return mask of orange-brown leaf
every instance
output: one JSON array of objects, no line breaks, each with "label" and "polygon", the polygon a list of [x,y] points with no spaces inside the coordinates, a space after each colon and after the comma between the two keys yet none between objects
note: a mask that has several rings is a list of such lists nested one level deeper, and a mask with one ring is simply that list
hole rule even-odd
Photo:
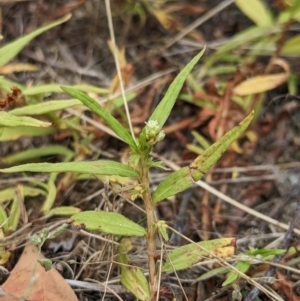
[{"label": "orange-brown leaf", "polygon": [[23,297],[28,300],[43,301],[55,301],[59,300],[70,301],[76,301],[78,300],[74,292],[64,279],[53,267],[47,272],[41,264],[37,260],[45,259],[43,255],[38,253],[38,248],[34,245],[30,244],[25,247],[22,255],[7,280],[2,286],[2,288],[8,295],[2,298],[1,301],[5,301],[12,296],[19,298]]}]

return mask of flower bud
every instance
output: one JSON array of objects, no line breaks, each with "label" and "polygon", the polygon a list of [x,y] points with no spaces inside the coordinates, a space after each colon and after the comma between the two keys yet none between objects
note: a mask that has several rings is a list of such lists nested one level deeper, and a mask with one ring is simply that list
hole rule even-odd
[{"label": "flower bud", "polygon": [[151,146],[164,139],[165,135],[163,131],[160,130],[160,125],[159,127],[158,121],[154,120],[149,120],[149,122],[146,122],[145,132],[146,140],[148,143]]}]

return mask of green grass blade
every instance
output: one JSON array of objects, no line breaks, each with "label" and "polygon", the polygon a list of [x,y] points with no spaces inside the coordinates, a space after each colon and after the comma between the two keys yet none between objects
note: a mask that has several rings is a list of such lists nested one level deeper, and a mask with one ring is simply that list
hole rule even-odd
[{"label": "green grass blade", "polygon": [[21,165],[3,169],[0,169],[0,173],[5,173],[26,172],[58,172],[56,173],[65,172],[71,172],[83,174],[89,174],[106,175],[108,176],[113,175],[117,175],[125,177],[129,177],[138,178],[139,176],[136,170],[131,167],[117,162],[106,160],[100,160],[96,161],[73,162],[53,163],[34,163]]},{"label": "green grass blade", "polygon": [[84,93],[75,89],[71,87],[65,87],[66,86],[62,87],[62,89],[73,97],[78,99],[83,103],[90,109],[104,119],[113,131],[120,137],[129,145],[134,149],[137,150],[137,146],[134,140],[127,129],[124,128],[118,120],[117,120],[108,112],[100,105],[93,99]]},{"label": "green grass blade", "polygon": [[263,27],[267,27],[272,26],[273,23],[271,11],[265,6],[263,1],[259,0],[236,0],[235,3],[244,14],[250,19],[258,26]]},{"label": "green grass blade", "polygon": [[8,222],[7,229],[10,232],[14,232],[17,228],[21,215],[21,207],[20,202],[23,202],[24,200],[24,195],[23,186],[21,185],[17,185],[17,187],[15,191],[15,195],[13,201],[11,205],[10,214]]},{"label": "green grass blade", "polygon": [[41,212],[42,210],[43,214],[48,214],[48,213],[51,209],[56,199],[57,195],[57,188],[55,184],[56,179],[57,177],[57,173],[51,173],[47,184],[47,195],[42,207]]},{"label": "green grass blade", "polygon": [[160,128],[161,129],[166,121],[174,105],[177,98],[186,79],[189,74],[193,68],[202,56],[205,50],[205,47],[201,52],[192,59],[176,77],[168,89],[165,95],[148,120],[154,120],[158,121]]},{"label": "green grass blade", "polygon": [[211,278],[217,276],[221,275],[226,274],[229,272],[229,267],[225,266],[221,266],[223,267],[214,268],[213,270],[208,270],[210,271],[206,272],[194,280],[194,283],[201,281],[203,281]]},{"label": "green grass blade", "polygon": [[7,231],[12,232],[16,231],[21,214],[21,211],[17,197],[15,197],[11,206],[11,214],[9,217],[7,228]]},{"label": "green grass blade", "polygon": [[34,115],[40,115],[65,109],[75,107],[73,106],[83,105],[81,104],[83,103],[76,99],[73,99],[69,100],[57,100],[47,101],[42,103],[34,104],[23,107],[17,108],[10,111],[9,113],[15,116]]},{"label": "green grass blade", "polygon": [[[32,96],[40,94],[41,94],[62,93],[63,91],[61,87],[61,85],[52,83],[50,84],[34,86],[26,88],[22,91],[25,96]],[[92,85],[88,85],[84,84],[86,85],[76,85],[72,86],[73,88],[83,92],[90,92],[102,94],[107,94],[109,93],[108,89],[102,88],[97,87]]]},{"label": "green grass blade", "polygon": [[5,141],[11,141],[16,140],[22,137],[29,137],[44,136],[52,133],[56,130],[55,129],[54,127],[46,127],[41,128],[37,127],[21,126],[17,126],[19,127],[8,127],[0,128],[0,142]]},{"label": "green grass blade", "polygon": [[[6,230],[7,232],[8,226],[8,217],[5,210],[1,204],[0,206],[0,221],[1,227],[5,234]],[[1,229],[0,231],[1,233]]]},{"label": "green grass blade", "polygon": [[78,213],[82,210],[78,208],[73,206],[59,206],[61,207],[57,207],[50,210],[48,214],[50,215],[63,216],[73,215]]},{"label": "green grass blade", "polygon": [[70,160],[74,155],[74,152],[67,148],[61,145],[47,145],[49,146],[45,146],[37,148],[28,149],[18,152],[12,154],[1,158],[0,163],[5,164],[10,166],[11,165],[18,164],[21,162],[28,161],[45,156],[61,155],[62,156]]},{"label": "green grass blade", "polygon": [[[227,276],[225,281],[222,283],[222,287],[226,286],[233,283],[238,279],[239,275],[237,272],[233,271],[231,271]],[[251,265],[249,262],[243,261],[239,261],[235,266],[236,269],[242,273],[245,273],[250,269]]]},{"label": "green grass blade", "polygon": [[246,29],[233,36],[232,38],[218,48],[213,57],[217,56],[226,52],[232,51],[247,44],[251,44],[252,43],[256,40],[260,39],[265,36],[281,32],[280,31],[280,27],[275,25],[269,28],[259,27],[253,26]]},{"label": "green grass blade", "polygon": [[47,127],[51,126],[51,123],[42,121],[29,117],[24,116],[24,117],[15,116],[11,114],[4,111],[0,111],[0,127],[17,127],[21,126],[40,127]]},{"label": "green grass blade", "polygon": [[42,27],[24,36],[23,36],[16,40],[0,48],[0,66],[3,66],[16,56],[30,41],[39,35],[46,31],[67,21],[71,18],[71,14],[69,14],[58,20]]},{"label": "green grass blade", "polygon": [[286,55],[290,55],[299,56],[300,50],[300,36],[299,34],[285,41],[284,45],[282,46],[281,53]]},{"label": "green grass blade", "polygon": [[[2,190],[0,192],[0,204],[10,201],[14,198],[16,189],[15,185],[14,187],[10,187]],[[23,186],[23,192],[24,196],[35,197],[39,195],[41,195],[45,196],[47,192],[46,191],[41,189],[28,186]]]}]

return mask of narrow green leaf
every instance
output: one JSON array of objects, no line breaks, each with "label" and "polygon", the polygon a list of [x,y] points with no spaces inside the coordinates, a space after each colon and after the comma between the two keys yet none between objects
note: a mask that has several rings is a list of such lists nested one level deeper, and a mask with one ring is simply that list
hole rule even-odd
[{"label": "narrow green leaf", "polygon": [[[298,75],[293,73],[289,76],[289,78],[287,84],[288,85],[288,89],[287,89],[289,94],[292,95],[297,95],[298,93]],[[260,109],[259,112],[261,111]]]},{"label": "narrow green leaf", "polygon": [[55,129],[54,127],[41,128],[37,127],[21,126],[17,126],[19,127],[8,127],[0,128],[0,141],[11,141],[16,140],[22,137],[29,137],[44,136],[52,133],[56,130]]},{"label": "narrow green leaf", "polygon": [[11,114],[4,111],[0,111],[0,127],[13,127],[22,126],[41,127],[47,127],[51,126],[51,123],[48,122],[44,122],[33,118],[24,116],[24,117],[15,116]]},{"label": "narrow green leaf", "polygon": [[251,43],[257,40],[274,33],[279,33],[281,29],[280,28],[279,26],[274,26],[270,28],[263,28],[255,26],[252,26],[242,31],[237,34],[227,42],[222,45],[218,48],[216,52],[213,56],[219,55],[226,52],[234,50]]},{"label": "narrow green leaf", "polygon": [[300,35],[298,34],[291,38],[286,41],[283,46],[281,50],[281,53],[287,55],[292,55],[299,56],[300,52]]},{"label": "narrow green leaf", "polygon": [[268,27],[273,25],[272,15],[271,12],[264,4],[261,0],[235,0],[235,3],[244,14],[250,19],[258,26],[263,27]]},{"label": "narrow green leaf", "polygon": [[300,22],[300,4],[298,0],[297,0],[298,2],[296,3],[298,4],[291,8],[294,10],[294,14],[293,12],[292,17],[295,21]]},{"label": "narrow green leaf", "polygon": [[48,214],[50,215],[63,216],[73,215],[78,213],[81,212],[81,209],[76,207],[70,206],[59,206],[61,207],[57,207],[50,210]]},{"label": "narrow green leaf", "polygon": [[268,258],[276,255],[280,255],[286,253],[286,250],[284,249],[250,249],[247,253],[247,255],[252,256],[262,256],[265,261],[267,257]]},{"label": "narrow green leaf", "polygon": [[74,152],[67,148],[63,146],[59,145],[50,145],[48,146],[44,146],[44,147],[28,149],[23,151],[17,152],[7,156],[3,157],[0,159],[0,163],[10,165],[16,164],[22,162],[27,161],[45,156],[54,155],[60,155],[70,159],[74,156]]},{"label": "narrow green leaf", "polygon": [[199,281],[203,281],[211,278],[216,276],[228,273],[229,269],[229,267],[225,266],[221,266],[223,267],[215,268],[212,270],[208,270],[210,271],[206,272],[197,278],[195,279],[194,283],[198,282]]},{"label": "narrow green leaf", "polygon": [[9,219],[7,225],[7,231],[12,232],[16,230],[18,225],[21,214],[21,212],[20,205],[18,199],[18,197],[15,193],[15,196],[11,205],[11,207]]},{"label": "narrow green leaf", "polygon": [[199,156],[187,167],[181,168],[180,170],[176,171],[163,180],[158,186],[156,190],[153,195],[153,202],[156,203],[166,198],[176,194],[192,186],[196,181],[200,180],[203,176],[217,161],[226,150],[245,130],[249,125],[253,118],[255,112],[251,112],[240,124],[227,133],[220,139],[212,145],[207,149]]},{"label": "narrow green leaf", "polygon": [[202,56],[205,50],[205,47],[201,52],[192,59],[175,78],[168,89],[165,95],[156,108],[149,119],[150,120],[157,120],[161,130],[164,125],[173,107],[178,96],[187,77],[193,68]]},{"label": "narrow green leaf", "polygon": [[[124,101],[122,96],[117,96],[119,97],[111,98],[108,100],[109,106],[108,104],[109,110],[111,106],[113,110],[121,107],[124,106]],[[138,93],[135,91],[127,91],[125,94],[125,96],[127,103],[131,102],[133,100],[137,97]]]},{"label": "narrow green leaf", "polygon": [[71,14],[68,14],[62,18],[55,21],[49,24],[39,28],[36,30],[26,35],[21,37],[14,41],[0,48],[0,66],[3,66],[16,56],[29,42],[37,36],[50,29],[63,23],[67,21],[71,18]]},{"label": "narrow green leaf", "polygon": [[8,228],[8,218],[5,210],[1,204],[0,207],[0,229],[3,229],[4,232],[6,232]]},{"label": "narrow green leaf", "polygon": [[[25,96],[32,96],[40,94],[41,94],[62,93],[63,91],[60,84],[48,84],[44,85],[34,86],[27,88],[23,89],[22,92]],[[108,89],[102,88],[97,87],[92,85],[75,85],[71,87],[82,92],[90,92],[102,94],[106,94],[109,93]]]},{"label": "narrow green leaf", "polygon": [[[10,187],[0,191],[0,204],[6,202],[10,201],[14,198],[15,194],[16,187]],[[23,192],[24,196],[37,197],[35,196],[42,195],[46,195],[46,191],[45,191],[41,189],[28,186],[23,186]]]},{"label": "narrow green leaf", "polygon": [[189,244],[175,249],[168,254],[167,258],[162,267],[162,271],[167,272],[182,270],[190,267],[206,258],[211,258],[214,256],[221,258],[225,258],[231,256],[235,253],[236,245],[235,247],[236,238],[222,238],[206,241],[202,241],[196,244]]},{"label": "narrow green leaf", "polygon": [[48,214],[52,207],[56,199],[57,193],[57,189],[55,183],[57,176],[57,174],[55,173],[51,173],[47,184],[47,188],[48,192],[46,198],[44,202],[41,210],[44,215]]},{"label": "narrow green leaf", "polygon": [[214,76],[224,74],[234,74],[232,73],[236,72],[236,66],[234,65],[219,65],[221,66],[216,66],[208,70],[206,75],[209,76]]},{"label": "narrow green leaf", "polygon": [[72,224],[76,227],[90,231],[95,231],[101,233],[117,235],[122,236],[143,236],[147,234],[144,228],[118,213],[113,212],[93,211],[86,211],[73,215],[68,221],[68,223]]},{"label": "narrow green leaf", "polygon": [[[222,286],[225,286],[231,284],[237,280],[239,276],[239,275],[237,272],[233,271],[231,271],[228,275],[226,280],[222,283]],[[248,262],[244,261],[239,261],[235,266],[236,269],[242,273],[246,273],[249,269],[251,266],[252,265]]]},{"label": "narrow green leaf", "polygon": [[16,116],[33,115],[39,115],[57,111],[65,109],[74,107],[75,106],[82,105],[82,104],[79,100],[75,99],[70,99],[72,100],[56,100],[48,101],[41,103],[30,105],[14,109],[8,112],[11,114]]},{"label": "narrow green leaf", "polygon": [[137,146],[134,140],[130,134],[127,129],[126,130],[117,119],[116,119],[99,104],[93,99],[84,93],[73,88],[64,86],[65,87],[61,87],[63,90],[73,97],[78,99],[83,103],[90,109],[104,119],[114,132],[120,137],[128,144],[134,149],[138,151]]},{"label": "narrow green leaf", "polygon": [[117,162],[105,160],[100,160],[96,161],[73,162],[53,163],[35,163],[21,165],[3,169],[0,169],[0,173],[11,173],[28,171],[33,172],[54,172],[58,173],[63,172],[71,172],[84,174],[111,175],[117,175],[125,177],[129,177],[138,178],[139,176],[136,170],[131,167]]},{"label": "narrow green leaf", "polygon": [[193,136],[201,146],[202,147],[205,149],[209,148],[210,144],[211,145],[205,137],[198,132],[197,131],[193,131],[191,132]]},{"label": "narrow green leaf", "polygon": [[290,0],[288,4],[289,6],[290,7],[283,9],[285,10],[281,11],[278,17],[278,21],[276,21],[280,24],[283,24],[292,20],[293,19],[296,21],[300,22],[300,4],[299,0],[295,0],[292,4]]},{"label": "narrow green leaf", "polygon": [[192,152],[193,152],[198,155],[201,155],[203,153],[204,149],[200,147],[193,144],[186,144],[186,148]]}]

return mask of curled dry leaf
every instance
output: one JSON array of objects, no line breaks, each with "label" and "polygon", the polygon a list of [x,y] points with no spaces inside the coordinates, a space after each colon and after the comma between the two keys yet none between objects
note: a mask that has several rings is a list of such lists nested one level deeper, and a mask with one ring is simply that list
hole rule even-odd
[{"label": "curled dry leaf", "polygon": [[41,260],[46,258],[41,254],[38,254],[38,249],[35,245],[29,244],[25,248],[18,262],[14,268],[6,282],[2,285],[2,289],[8,294],[0,299],[3,301],[13,300],[12,297],[20,298],[24,297],[25,300],[46,301],[79,301],[71,288],[64,279],[53,267],[47,273],[45,269],[37,260]]}]

